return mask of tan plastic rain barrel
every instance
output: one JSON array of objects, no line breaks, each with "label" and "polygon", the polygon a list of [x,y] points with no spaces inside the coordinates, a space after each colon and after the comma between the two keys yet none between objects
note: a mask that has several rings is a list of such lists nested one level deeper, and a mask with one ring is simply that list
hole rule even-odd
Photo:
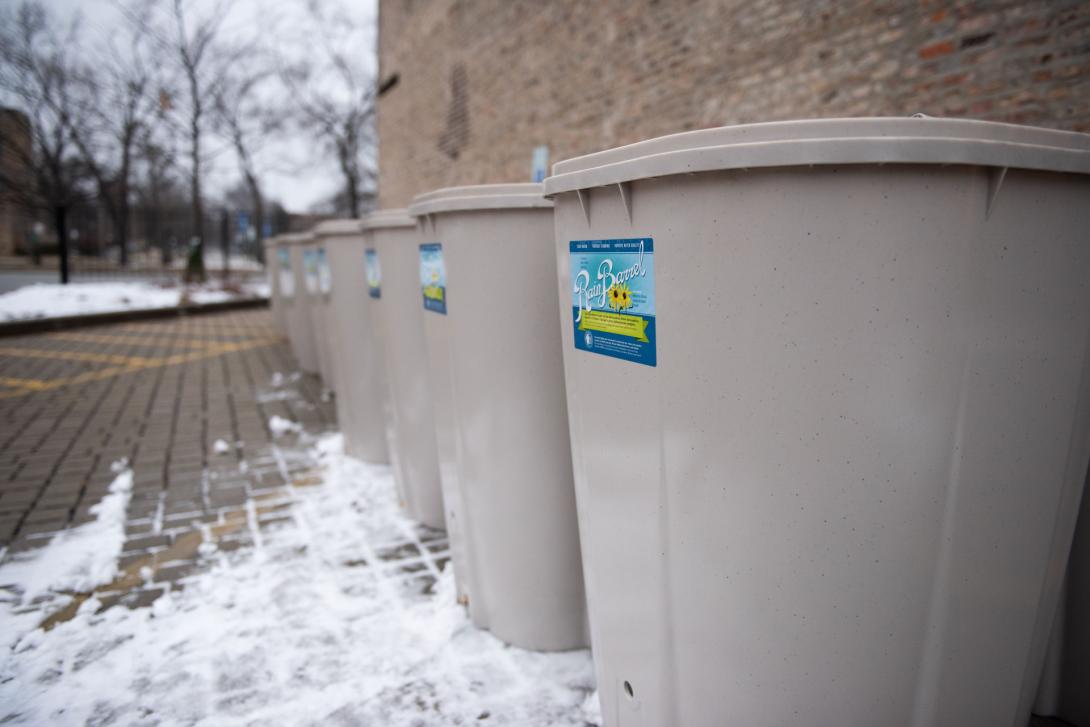
[{"label": "tan plastic rain barrel", "polygon": [[287,266],[290,273],[290,258],[287,254],[286,248],[280,248],[278,244],[278,237],[274,236],[263,240],[266,276],[269,289],[269,305],[275,328],[283,335],[287,335],[287,324],[285,307],[280,288],[280,260],[279,249],[284,249],[287,257]]},{"label": "tan plastic rain barrel", "polygon": [[369,310],[384,358],[390,406],[388,438],[390,456],[400,497],[410,516],[428,526],[440,529],[445,527],[444,512],[436,449],[433,407],[424,339],[416,226],[404,209],[379,210],[363,219],[366,251],[371,251],[372,269],[381,271],[377,297],[371,298]]},{"label": "tan plastic rain barrel", "polygon": [[371,302],[366,275],[365,241],[359,220],[337,220],[320,224],[316,230],[324,245],[331,277],[326,329],[334,355],[333,369],[339,376],[335,386],[338,422],[344,434],[346,452],[372,464],[388,462],[384,400],[386,389],[385,373],[377,337],[374,332],[369,310]]},{"label": "tan plastic rain barrel", "polygon": [[283,296],[290,343],[299,366],[305,373],[318,373],[318,363],[315,339],[309,309],[310,299],[306,287],[306,275],[304,271],[304,245],[311,240],[311,233],[294,233],[283,235],[279,239],[279,244],[285,246],[289,254],[288,261],[290,265],[286,275],[281,277],[281,291],[287,290],[290,281],[291,292]]},{"label": "tan plastic rain barrel", "polygon": [[560,650],[587,646],[586,615],[565,400],[559,323],[555,314],[555,268],[552,209],[539,184],[497,184],[443,189],[416,197],[409,210],[421,227],[421,283],[425,300],[424,315],[442,475],[449,520],[460,524],[449,529],[461,593],[467,596],[473,621],[509,643],[529,649]]},{"label": "tan plastic rain barrel", "polygon": [[1026,725],[1038,683],[1090,453],[1090,136],[1003,124],[921,118],[773,122],[672,135],[558,163],[544,185],[554,200],[567,393],[593,648],[605,723],[610,727],[720,725],[901,726]]},{"label": "tan plastic rain barrel", "polygon": [[336,391],[336,379],[333,367],[333,352],[326,329],[326,324],[330,279],[325,250],[321,240],[312,229],[308,242],[303,245],[305,284],[309,325],[314,339],[317,368],[325,390]]}]

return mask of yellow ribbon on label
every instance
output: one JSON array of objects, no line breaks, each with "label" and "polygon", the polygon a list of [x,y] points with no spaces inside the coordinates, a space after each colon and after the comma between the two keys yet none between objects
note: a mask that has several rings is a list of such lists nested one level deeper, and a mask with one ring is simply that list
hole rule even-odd
[{"label": "yellow ribbon on label", "polygon": [[442,287],[433,285],[423,287],[424,296],[429,299],[442,302],[444,297],[443,295],[444,291]]},{"label": "yellow ribbon on label", "polygon": [[585,311],[584,309],[578,330],[583,331],[588,330],[608,333],[630,337],[645,343],[649,342],[646,332],[649,321],[643,317],[597,310]]}]

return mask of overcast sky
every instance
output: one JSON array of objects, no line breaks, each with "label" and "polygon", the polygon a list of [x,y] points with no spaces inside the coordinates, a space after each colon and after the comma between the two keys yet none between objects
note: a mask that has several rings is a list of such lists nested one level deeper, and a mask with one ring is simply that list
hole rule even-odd
[{"label": "overcast sky", "polygon": [[[261,150],[259,161],[264,170],[262,181],[266,197],[278,200],[290,211],[301,212],[338,191],[340,182],[335,161],[316,149],[308,140],[298,138],[282,140]],[[67,19],[79,12],[83,20],[82,27],[85,39],[91,41],[119,31],[125,22],[112,0],[41,0],[44,5],[61,19]],[[324,12],[342,12],[367,30],[351,40],[352,50],[373,74],[376,64],[374,31],[377,15],[376,0],[309,0],[318,3]],[[274,14],[302,13],[307,0],[233,0],[227,26],[229,35],[242,29],[267,27],[266,20]],[[225,148],[214,160],[206,182],[207,193],[215,195],[239,182],[235,157]],[[312,40],[296,38],[294,45],[302,52]],[[5,3],[14,3],[18,0],[0,0]]]}]

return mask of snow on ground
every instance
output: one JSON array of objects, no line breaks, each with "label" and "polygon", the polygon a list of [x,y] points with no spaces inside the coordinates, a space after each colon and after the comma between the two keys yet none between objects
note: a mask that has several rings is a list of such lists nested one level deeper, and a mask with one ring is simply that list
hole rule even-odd
[{"label": "snow on ground", "polygon": [[302,376],[302,372],[296,371],[286,375],[278,371],[272,374],[269,384],[275,388],[280,388],[286,385],[294,383],[300,380]]},{"label": "snow on ground", "polygon": [[101,283],[74,283],[66,285],[40,283],[24,287],[0,296],[0,319],[9,320],[63,316],[135,309],[169,307],[178,305],[179,291],[143,282],[105,282]]},{"label": "snow on ground", "polygon": [[254,279],[246,282],[242,284],[242,289],[244,294],[258,297],[269,298],[271,295],[271,287],[267,279]]},{"label": "snow on ground", "polygon": [[[266,388],[259,388],[257,392],[257,399],[259,403],[266,403],[285,400],[301,400],[301,396],[296,388],[287,385],[298,381],[302,376],[301,372],[296,371],[288,375],[278,372],[274,372],[270,380],[271,390]],[[273,432],[274,436],[280,436],[285,432],[275,429],[280,425],[274,423],[274,418],[284,422],[289,421],[275,416],[270,419],[269,425]]]},{"label": "snow on ground", "polygon": [[278,438],[290,432],[298,433],[302,431],[301,425],[293,421],[277,415],[273,415],[268,422],[268,427],[273,436]]},{"label": "snow on ground", "polygon": [[[228,266],[231,271],[262,271],[262,264],[252,257],[233,253],[228,257]],[[217,248],[206,248],[203,254],[206,270],[219,270],[223,268],[224,257],[221,250]],[[183,255],[174,259],[173,266],[178,269],[184,269],[186,261]]]},{"label": "snow on ground", "polygon": [[17,606],[24,606],[39,596],[51,591],[87,591],[112,581],[118,572],[117,563],[125,540],[125,515],[132,489],[133,473],[122,459],[111,467],[117,474],[109,487],[107,495],[89,509],[95,520],[59,533],[53,537],[48,547],[39,552],[32,551],[14,556],[0,568],[0,586],[18,591]]},{"label": "snow on ground", "polygon": [[[205,304],[239,298],[240,294],[214,286],[168,287],[148,282],[113,281],[109,282],[57,284],[37,283],[0,295],[0,321],[7,321],[145,309],[176,307],[184,294],[191,303]],[[268,297],[268,283],[254,282],[241,286],[241,297]]]},{"label": "snow on ground", "polygon": [[[472,625],[456,601],[451,567],[439,568],[449,554],[423,548],[414,525],[400,514],[389,468],[365,465],[344,455],[341,435],[325,435],[310,453],[320,463],[321,485],[293,488],[292,519],[275,530],[254,529],[255,546],[229,554],[212,551],[207,568],[145,609],[111,608],[98,613],[94,598],[84,604],[76,617],[47,631],[29,629],[9,602],[0,604],[0,723],[24,724],[382,725],[388,727],[428,725],[548,725],[582,727],[599,722],[589,651],[543,654],[510,647]],[[383,555],[412,542],[421,555],[412,569]],[[52,544],[36,557],[48,560]]]}]

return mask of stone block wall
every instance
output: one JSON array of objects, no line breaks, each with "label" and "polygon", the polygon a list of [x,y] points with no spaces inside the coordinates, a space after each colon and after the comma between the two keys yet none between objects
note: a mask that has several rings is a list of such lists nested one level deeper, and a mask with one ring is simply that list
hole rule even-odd
[{"label": "stone block wall", "polygon": [[552,161],[675,132],[720,125],[797,118],[913,114],[977,118],[1090,132],[1090,3],[1083,0],[1008,0],[945,2],[923,0],[379,0],[379,206],[404,206],[416,193],[457,184],[530,181],[534,147],[547,146]]}]

